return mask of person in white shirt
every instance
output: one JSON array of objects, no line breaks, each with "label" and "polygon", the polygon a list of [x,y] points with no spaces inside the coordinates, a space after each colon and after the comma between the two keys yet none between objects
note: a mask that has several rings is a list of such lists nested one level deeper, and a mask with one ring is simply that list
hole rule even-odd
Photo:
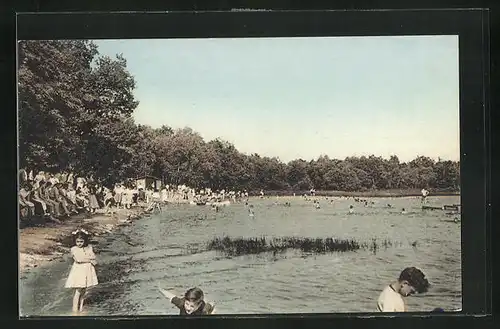
[{"label": "person in white shirt", "polygon": [[45,173],[42,171],[40,171],[35,177],[35,181],[38,182],[45,181]]},{"label": "person in white shirt", "polygon": [[421,198],[421,202],[424,203],[427,201],[427,198],[429,194],[429,190],[428,192],[425,188],[421,190],[422,197]]},{"label": "person in white shirt", "polygon": [[403,270],[400,275],[398,280],[385,287],[378,299],[377,307],[380,312],[407,312],[407,307],[403,297],[408,297],[415,293],[425,293],[429,287],[429,283],[422,271],[414,267],[408,267]]},{"label": "person in white shirt", "polygon": [[54,174],[50,174],[50,176],[49,181],[53,184],[51,185],[55,185],[59,183],[59,179],[57,177],[56,178]]},{"label": "person in white shirt", "polygon": [[160,196],[161,202],[166,203],[168,200],[168,193],[166,188],[164,187],[161,191]]},{"label": "person in white shirt", "polygon": [[149,197],[147,198],[151,201],[147,203],[149,204],[146,210],[146,211],[150,212],[148,211],[158,210],[160,213],[162,210],[160,204],[159,205],[160,199],[160,194],[157,188],[156,190],[155,188],[154,192],[151,192]]},{"label": "person in white shirt", "polygon": [[74,204],[76,205],[76,192],[71,184],[68,183],[66,186],[67,186],[67,196],[70,201]]}]

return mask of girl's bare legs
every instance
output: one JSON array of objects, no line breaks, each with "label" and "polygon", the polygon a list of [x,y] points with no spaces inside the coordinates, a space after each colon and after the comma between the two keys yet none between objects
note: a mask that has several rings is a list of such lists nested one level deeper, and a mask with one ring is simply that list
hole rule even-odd
[{"label": "girl's bare legs", "polygon": [[78,313],[80,300],[81,294],[81,289],[76,287],[75,292],[73,299],[73,305],[72,309],[73,313]]},{"label": "girl's bare legs", "polygon": [[85,288],[82,288],[81,291],[79,303],[79,311],[82,312],[83,310],[83,305],[85,300],[87,296],[87,293]]}]

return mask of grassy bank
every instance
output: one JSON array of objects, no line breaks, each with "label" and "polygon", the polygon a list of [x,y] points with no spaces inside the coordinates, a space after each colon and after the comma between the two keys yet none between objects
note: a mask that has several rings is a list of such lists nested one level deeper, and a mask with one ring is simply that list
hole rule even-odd
[{"label": "grassy bank", "polygon": [[[414,196],[417,197],[421,196],[421,189],[392,189],[390,190],[381,190],[359,191],[316,191],[315,196],[337,197],[406,197],[410,197]],[[309,195],[310,191],[301,190],[303,191],[283,190],[272,190],[264,192],[266,196],[293,196],[294,192],[298,196],[306,194]],[[429,196],[460,196],[460,191],[435,190],[431,190]],[[255,196],[259,195],[260,191],[254,191],[251,195]]]},{"label": "grassy bank", "polygon": [[118,209],[114,215],[106,215],[103,213],[98,213],[91,215],[86,215],[82,214],[74,216],[64,221],[60,224],[50,223],[40,227],[26,227],[19,230],[19,269],[21,274],[29,268],[41,266],[46,264],[51,261],[58,259],[68,253],[73,243],[71,233],[78,228],[82,228],[88,231],[92,235],[91,240],[103,235],[110,233],[117,227],[131,224],[133,220],[139,219],[144,213],[144,204],[130,209]]}]

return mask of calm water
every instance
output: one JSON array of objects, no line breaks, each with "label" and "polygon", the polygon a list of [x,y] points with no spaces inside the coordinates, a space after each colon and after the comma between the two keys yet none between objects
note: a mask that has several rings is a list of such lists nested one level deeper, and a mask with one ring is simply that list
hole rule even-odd
[{"label": "calm water", "polygon": [[[208,207],[181,205],[168,207],[163,213],[142,219],[100,240],[94,248],[101,264],[96,268],[101,284],[92,291],[87,304],[87,315],[150,315],[179,314],[177,310],[157,292],[157,284],[181,294],[193,285],[203,288],[207,300],[215,301],[219,314],[270,313],[376,312],[376,300],[383,287],[396,279],[402,269],[408,266],[416,266],[424,271],[433,286],[426,295],[407,297],[409,311],[429,311],[436,307],[447,309],[461,308],[461,274],[460,223],[456,223],[442,211],[421,211],[418,198],[371,198],[375,205],[366,208],[360,203],[344,199],[333,202],[320,198],[321,209],[315,209],[314,204],[297,197],[279,201],[291,201],[291,208],[273,204],[276,198],[251,200],[256,217],[249,217],[247,208],[242,204],[230,205],[217,214]],[[308,255],[295,250],[276,256],[270,254],[252,255],[230,258],[212,251],[206,251],[206,243],[212,238],[225,235],[235,237],[284,236],[353,238],[361,242],[369,242],[373,238],[395,242],[393,247],[379,249],[376,254],[368,250],[320,255]],[[20,283],[21,315],[70,315],[72,291],[63,287],[72,261],[66,257],[61,261],[25,274]],[[429,203],[434,205],[459,204],[459,196],[430,198]],[[350,204],[355,206],[355,214],[347,215]],[[403,207],[409,212],[404,216],[400,212]],[[395,209],[385,207],[389,202]]]}]

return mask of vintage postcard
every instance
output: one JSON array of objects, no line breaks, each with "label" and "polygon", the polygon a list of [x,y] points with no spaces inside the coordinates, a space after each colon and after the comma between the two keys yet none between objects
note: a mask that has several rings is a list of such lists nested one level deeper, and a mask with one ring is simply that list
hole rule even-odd
[{"label": "vintage postcard", "polygon": [[462,308],[458,35],[424,36],[75,40],[21,40],[18,44],[19,232],[20,316],[93,316],[388,312],[454,312]]}]

